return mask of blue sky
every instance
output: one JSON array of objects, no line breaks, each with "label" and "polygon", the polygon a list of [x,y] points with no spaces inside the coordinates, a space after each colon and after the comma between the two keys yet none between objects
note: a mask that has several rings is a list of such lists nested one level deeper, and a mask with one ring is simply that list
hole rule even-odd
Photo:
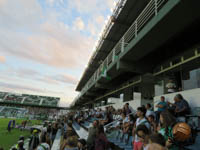
[{"label": "blue sky", "polygon": [[98,38],[100,32],[105,25],[105,21],[110,14],[111,16],[111,9],[118,0],[0,0],[0,52],[0,91],[14,92],[19,93],[35,94],[61,97],[61,104],[66,106],[70,104],[76,95],[75,88],[93,52],[94,45]]}]

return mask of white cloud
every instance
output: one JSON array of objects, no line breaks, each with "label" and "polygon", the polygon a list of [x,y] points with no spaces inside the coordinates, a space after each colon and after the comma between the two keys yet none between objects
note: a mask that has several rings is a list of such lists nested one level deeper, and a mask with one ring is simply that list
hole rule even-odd
[{"label": "white cloud", "polygon": [[[68,21],[68,17],[64,22],[61,18],[66,14],[61,14],[60,10],[51,7],[44,10],[42,8],[37,0],[0,0],[0,19],[2,23],[0,25],[0,36],[4,38],[0,38],[0,62],[6,62],[6,65],[10,57],[19,59],[23,62],[30,61],[41,64],[47,65],[56,70],[63,69],[79,70],[75,72],[82,72],[92,53],[92,49],[99,32],[104,24],[104,15],[106,9],[109,9],[112,0],[75,0],[66,2],[62,0],[46,0],[49,5],[57,7],[60,4],[64,4],[59,7],[63,10],[66,5],[66,13],[70,12],[72,13],[74,9],[78,11],[81,15],[81,16],[75,19],[73,23],[77,30],[73,30],[73,27],[63,23]],[[46,75],[37,74],[34,69],[32,70],[22,69],[15,72],[16,77],[20,77],[22,82],[24,77],[26,80],[31,79],[30,76],[34,76],[34,78],[43,80],[43,82],[37,81],[43,84],[48,83],[53,86],[60,86],[61,83],[68,85],[62,89],[60,89],[66,98],[65,92],[70,100],[78,93],[74,92],[74,91],[77,80],[72,74],[62,74]],[[19,86],[12,86],[11,83],[4,83],[8,90],[17,89],[20,85],[19,89],[27,88],[30,92],[32,90],[36,92],[39,88],[34,85],[24,85],[18,81]],[[92,34],[92,38],[86,35],[82,35],[80,31],[85,30]],[[82,19],[87,16],[89,21],[89,22]],[[50,87],[52,86],[47,86],[52,91],[57,91]],[[11,81],[11,75],[8,80],[4,79],[6,81]],[[17,78],[13,78],[13,81]],[[83,18],[82,15],[85,15]]]},{"label": "white cloud", "polygon": [[17,27],[19,30],[36,27],[37,23],[43,18],[42,11],[42,10],[39,4],[34,0],[8,0],[2,5],[0,5],[0,19],[2,23],[0,25],[1,28],[6,28],[10,30],[15,30]]},{"label": "white cloud", "polygon": [[100,15],[97,17],[96,16],[96,20],[95,20],[97,24],[102,25],[104,24],[104,20],[105,20],[104,16]]},{"label": "white cloud", "polygon": [[55,0],[46,0],[47,3],[52,6],[54,4]]},{"label": "white cloud", "polygon": [[107,0],[105,1],[107,4],[109,9],[110,8],[114,8],[114,2],[117,2],[117,0]]},{"label": "white cloud", "polygon": [[88,24],[88,28],[87,28],[89,32],[90,32],[92,36],[96,37],[98,34],[98,29],[96,25],[94,23],[90,22]]},{"label": "white cloud", "polygon": [[6,2],[6,0],[0,0],[0,5],[4,5]]},{"label": "white cloud", "polygon": [[79,30],[84,30],[85,25],[83,21],[80,17],[77,17],[74,22],[73,25],[74,23],[75,28],[77,28]]},{"label": "white cloud", "polygon": [[103,13],[106,9],[113,7],[113,4],[115,0],[72,0],[74,1],[69,1],[68,3],[69,7],[67,8],[75,8],[78,12],[82,13],[91,14],[91,13],[93,14],[97,14],[101,12]]},{"label": "white cloud", "polygon": [[92,44],[90,43],[94,43],[94,40],[88,37],[82,35],[78,32],[75,31],[73,32],[65,26],[61,26],[59,22],[52,24],[48,23],[41,24],[38,31],[30,35],[25,34],[17,32],[13,32],[8,30],[0,30],[0,35],[5,38],[0,40],[0,51],[5,53],[8,55],[19,57],[27,60],[31,60],[35,62],[48,65],[53,67],[64,68],[79,68],[85,64],[89,58],[91,54],[91,50]]}]

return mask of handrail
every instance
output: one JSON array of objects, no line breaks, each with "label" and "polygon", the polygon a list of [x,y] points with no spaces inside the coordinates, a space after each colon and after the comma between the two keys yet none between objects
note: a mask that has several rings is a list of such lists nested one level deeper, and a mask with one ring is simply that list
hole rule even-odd
[{"label": "handrail", "polygon": [[[104,128],[105,129],[111,125],[112,125],[117,122],[121,120],[119,118],[110,123],[105,125]],[[129,114],[127,115],[129,116],[136,113],[137,112],[133,112]]]},{"label": "handrail", "polygon": [[[113,59],[110,60],[110,58],[115,58],[113,57],[117,56],[122,53],[124,49],[129,43],[133,38],[137,38],[138,33],[139,33],[146,23],[154,16],[156,16],[161,7],[164,2],[168,1],[170,0],[151,0],[133,23],[129,29],[126,32],[115,46],[111,51],[97,70],[93,75],[97,72],[98,73],[98,77],[101,76],[103,66],[105,65],[106,69],[113,61]],[[92,83],[92,81],[89,85],[89,79],[88,81],[81,91],[81,95],[85,93],[83,92],[88,89]],[[116,55],[111,57],[110,54],[114,55]],[[95,80],[96,81],[98,78],[95,79]],[[123,0],[119,1],[122,2]]]},{"label": "handrail", "polygon": [[60,146],[61,142],[60,144],[61,140],[61,130],[60,128],[57,132],[55,139],[52,146],[51,150],[60,150]]},{"label": "handrail", "polygon": [[[92,60],[96,55],[99,49],[103,43],[105,37],[106,37],[110,30],[113,25],[113,24],[112,20],[109,20],[107,24],[105,26],[103,30],[103,34],[102,34],[100,39],[98,40],[97,44],[96,49],[91,58],[92,59],[90,59],[88,64],[90,64]],[[119,0],[116,5],[116,6],[113,11],[112,18],[115,18],[116,19],[120,13],[126,3],[127,0]]]}]

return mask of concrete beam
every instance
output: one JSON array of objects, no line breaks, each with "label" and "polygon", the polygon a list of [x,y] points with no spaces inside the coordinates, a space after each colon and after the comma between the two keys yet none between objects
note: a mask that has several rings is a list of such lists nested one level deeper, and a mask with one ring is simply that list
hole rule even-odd
[{"label": "concrete beam", "polygon": [[95,84],[95,88],[106,89],[112,89],[114,87],[110,85],[106,85],[97,83]]},{"label": "concrete beam", "polygon": [[103,38],[104,41],[115,44],[115,43],[119,42],[111,38]]},{"label": "concrete beam", "polygon": [[118,24],[123,27],[129,28],[131,25],[130,23],[125,23],[123,19],[123,21],[115,18],[112,16],[111,19],[112,22],[116,24]]},{"label": "concrete beam", "polygon": [[84,95],[89,96],[97,96],[99,94],[92,92],[86,92],[86,94]]},{"label": "concrete beam", "polygon": [[116,69],[119,70],[124,70],[130,72],[139,73],[140,74],[144,73],[143,67],[145,66],[142,66],[138,64],[139,65],[132,63],[120,60],[117,62]]},{"label": "concrete beam", "polygon": [[83,100],[88,99],[89,99],[89,100],[93,98],[93,96],[90,96],[85,94],[82,99],[85,99]]}]

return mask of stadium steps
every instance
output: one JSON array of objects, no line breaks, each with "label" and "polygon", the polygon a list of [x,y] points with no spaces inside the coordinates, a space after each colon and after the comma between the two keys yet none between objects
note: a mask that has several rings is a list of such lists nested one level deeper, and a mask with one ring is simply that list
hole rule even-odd
[{"label": "stadium steps", "polygon": [[75,122],[73,122],[72,126],[75,131],[79,137],[84,139],[87,140],[88,135],[88,131],[86,130],[77,123]]},{"label": "stadium steps", "polygon": [[60,150],[60,146],[61,142],[60,144],[61,140],[61,130],[60,128],[57,132],[55,139],[52,146],[51,150]]},{"label": "stadium steps", "polygon": [[132,141],[133,137],[132,136],[128,137],[128,134],[123,135],[123,133],[118,130],[117,131],[113,131],[109,134],[107,134],[108,140],[121,148],[125,150],[133,149],[132,145]]},{"label": "stadium steps", "polygon": [[91,122],[86,121],[83,123],[81,123],[81,125],[84,129],[88,131],[91,126]]},{"label": "stadium steps", "polygon": [[90,118],[89,117],[88,122],[92,123],[96,120],[100,120],[97,118]]}]

